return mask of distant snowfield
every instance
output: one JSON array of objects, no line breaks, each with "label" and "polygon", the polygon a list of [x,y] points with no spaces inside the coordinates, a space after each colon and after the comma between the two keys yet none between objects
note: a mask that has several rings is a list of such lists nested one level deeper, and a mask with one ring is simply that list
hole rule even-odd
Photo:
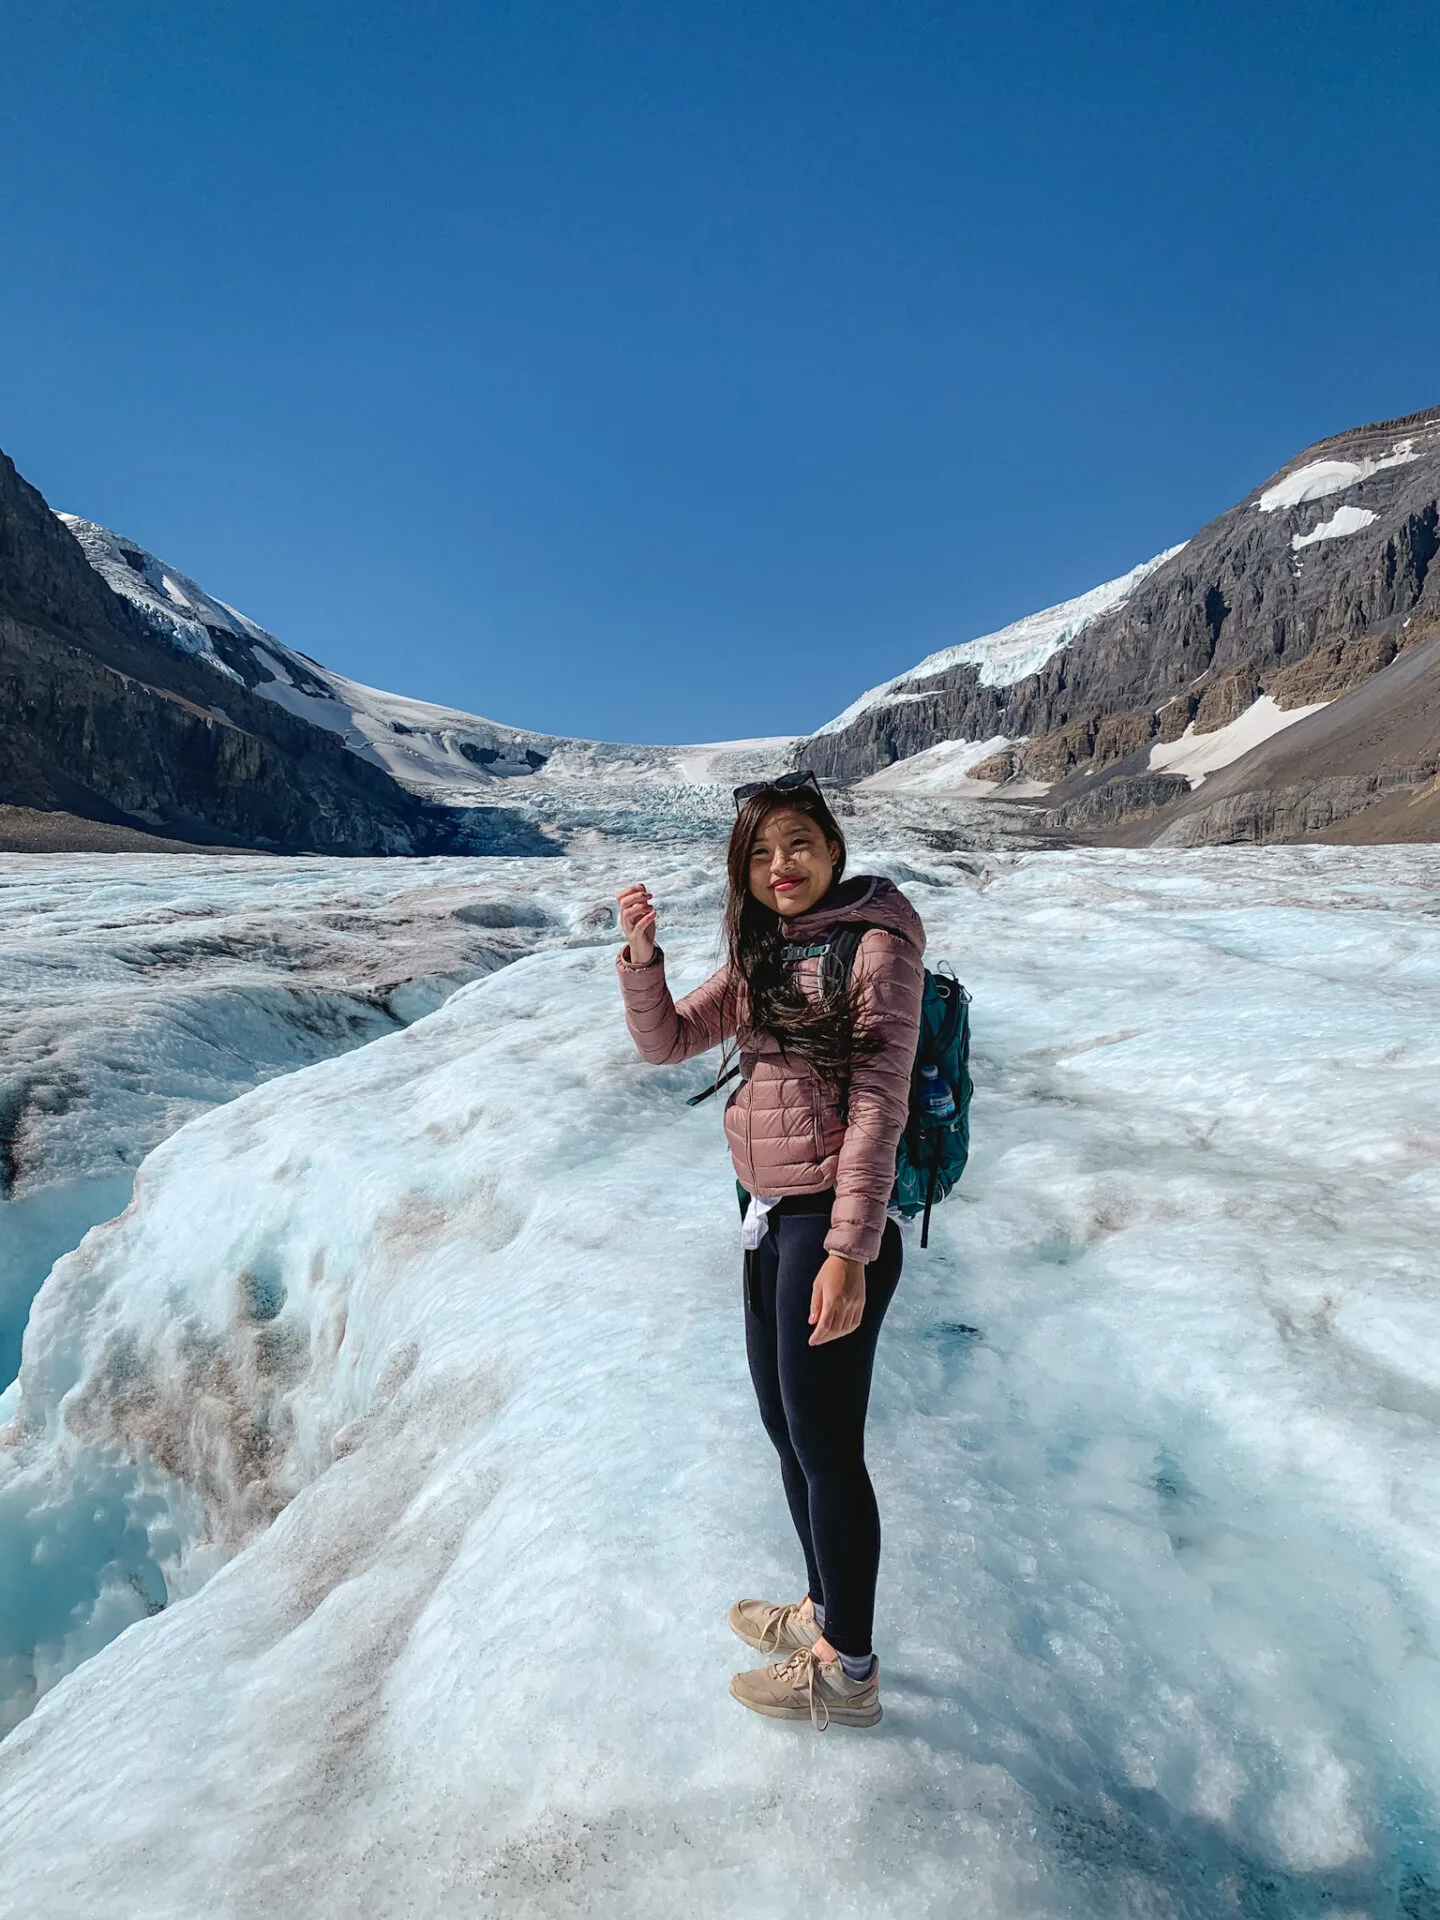
[{"label": "distant snowfield", "polygon": [[[747,740],[702,744],[674,749],[674,769],[679,778],[699,784],[733,782],[738,785],[747,777],[757,777],[771,770],[782,770],[789,767],[794,740],[792,736],[766,736]],[[750,766],[753,759],[765,763],[757,772]]]},{"label": "distant snowfield", "polygon": [[1192,722],[1178,739],[1167,743],[1156,742],[1150,750],[1149,770],[1186,774],[1192,790],[1202,784],[1207,774],[1228,766],[1255,747],[1325,706],[1326,701],[1282,710],[1269,695],[1263,695],[1226,727],[1198,735]]},{"label": "distant snowfield", "polygon": [[746,1717],[724,1689],[746,1652],[723,1627],[736,1594],[797,1592],[796,1553],[744,1370],[733,1192],[716,1112],[683,1107],[706,1064],[656,1071],[637,1061],[622,1028],[603,903],[633,873],[656,886],[677,984],[703,976],[722,896],[717,859],[670,843],[543,862],[445,863],[496,922],[538,903],[566,939],[474,982],[408,1029],[269,1083],[183,1126],[143,1164],[132,1208],[57,1266],[34,1306],[21,1383],[0,1402],[0,1671],[24,1720],[0,1747],[0,1914],[438,1915],[811,1916],[1423,1915],[1433,1903],[1440,1790],[1440,1323],[1432,1277],[1440,1208],[1440,920],[1430,851],[1306,849],[940,857],[873,843],[855,856],[900,878],[976,998],[975,1158],[923,1255],[914,1243],[879,1356],[871,1453],[887,1525],[879,1632],[887,1718],[875,1732],[814,1734]]},{"label": "distant snowfield", "polygon": [[259,684],[254,691],[312,724],[339,734],[359,756],[383,767],[402,783],[422,791],[437,785],[483,790],[487,780],[516,777],[532,771],[520,745],[482,769],[462,749],[474,744],[477,716],[385,693],[324,670],[325,693],[315,694],[296,682],[279,649],[263,650],[275,677]]}]

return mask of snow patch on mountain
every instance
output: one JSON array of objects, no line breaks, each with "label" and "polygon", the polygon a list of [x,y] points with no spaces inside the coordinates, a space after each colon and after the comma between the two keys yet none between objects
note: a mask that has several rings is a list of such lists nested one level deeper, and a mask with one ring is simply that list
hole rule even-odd
[{"label": "snow patch on mountain", "polygon": [[66,513],[56,515],[78,541],[91,565],[113,590],[132,603],[181,650],[203,658],[210,667],[235,681],[243,678],[216,649],[213,629],[231,635],[242,642],[277,645],[265,631],[236,610],[210,596],[195,581],[132,542],[95,523]]},{"label": "snow patch on mountain", "polygon": [[869,709],[925,697],[924,689],[912,689],[908,683],[942,673],[958,666],[976,666],[981,685],[1010,685],[1038,671],[1053,654],[1068,645],[1097,618],[1124,603],[1146,578],[1184,548],[1182,542],[1122,575],[1075,598],[1030,615],[998,631],[930,654],[914,667],[867,691],[836,717],[817,729],[818,736],[840,732]]},{"label": "snow patch on mountain", "polygon": [[993,793],[995,784],[966,778],[969,769],[1014,744],[1004,735],[978,742],[960,740],[944,741],[887,766],[857,782],[854,791],[865,794],[956,795],[979,800]]},{"label": "snow patch on mountain", "polygon": [[1383,456],[1354,459],[1324,459],[1308,462],[1262,492],[1258,502],[1259,511],[1267,513],[1290,508],[1343,491],[1375,473],[1411,463],[1422,457],[1412,437],[1396,441],[1390,453]]},{"label": "snow patch on mountain", "polygon": [[1378,516],[1374,511],[1350,505],[1342,505],[1328,518],[1307,534],[1292,536],[1291,547],[1296,551],[1321,541],[1345,537],[1360,531],[1374,522]]},{"label": "snow patch on mountain", "polygon": [[519,735],[473,715],[373,689],[305,660],[299,676],[292,672],[296,658],[273,643],[255,652],[273,669],[273,678],[260,681],[253,691],[315,725],[339,734],[353,751],[385,769],[403,785],[422,793],[439,788],[458,800],[481,796],[492,782],[530,774],[549,757],[532,743],[539,736]]},{"label": "snow patch on mountain", "polygon": [[193,580],[133,542],[90,521],[59,514],[98,573],[174,645],[311,724],[338,735],[357,756],[383,768],[408,789],[461,804],[493,800],[493,783],[533,773],[560,742],[548,736],[508,727],[474,714],[366,687],[289,648],[248,617],[210,595]]},{"label": "snow patch on mountain", "polygon": [[1167,743],[1156,742],[1151,748],[1148,769],[1186,775],[1192,790],[1202,784],[1206,775],[1228,766],[1255,747],[1327,705],[1323,702],[1282,710],[1269,695],[1263,695],[1233,721],[1214,731],[1197,734],[1193,721],[1179,738]]}]

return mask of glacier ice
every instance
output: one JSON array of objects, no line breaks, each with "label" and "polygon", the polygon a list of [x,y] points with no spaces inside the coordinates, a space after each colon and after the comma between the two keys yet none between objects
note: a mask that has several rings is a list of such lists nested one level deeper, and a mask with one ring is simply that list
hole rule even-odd
[{"label": "glacier ice", "polygon": [[975,1150],[964,1184],[909,1262],[880,1352],[871,1453],[887,1528],[879,1637],[888,1718],[873,1735],[814,1735],[745,1717],[724,1687],[745,1652],[723,1629],[737,1592],[795,1593],[798,1560],[743,1368],[734,1205],[717,1115],[682,1106],[706,1064],[652,1071],[635,1059],[618,1012],[603,905],[620,879],[651,880],[680,982],[711,963],[721,875],[712,856],[671,843],[486,870],[487,898],[538,902],[567,930],[399,1032],[266,1084],[189,1122],[144,1160],[130,1209],[59,1263],[37,1297],[0,1447],[4,1669],[24,1718],[0,1746],[0,1912],[44,1919],[92,1907],[151,1914],[1076,1915],[1422,1915],[1434,1897],[1440,1753],[1440,1326],[1432,1283],[1440,1187],[1440,872],[1428,850],[1013,854],[953,860],[899,841],[855,853],[903,883],[976,998]]},{"label": "glacier ice", "polygon": [[88,1227],[124,1209],[134,1169],[147,1151],[191,1117],[263,1080],[359,1045],[435,1009],[454,988],[552,937],[551,922],[537,901],[476,902],[475,868],[451,862],[284,860],[226,856],[101,858],[18,856],[0,862],[0,1388],[13,1379],[28,1302],[56,1257],[76,1244]]}]

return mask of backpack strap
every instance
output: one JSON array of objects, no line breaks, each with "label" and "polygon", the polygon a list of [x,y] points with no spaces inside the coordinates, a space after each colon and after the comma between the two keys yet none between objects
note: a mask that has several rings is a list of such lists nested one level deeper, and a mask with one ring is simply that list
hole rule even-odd
[{"label": "backpack strap", "polygon": [[830,937],[829,952],[839,962],[842,981],[848,986],[860,942],[871,927],[860,923],[843,923]]},{"label": "backpack strap", "polygon": [[[833,956],[839,963],[842,981],[848,985],[859,946],[865,934],[872,929],[869,923],[844,923],[822,943],[818,941],[807,947],[787,945],[784,950],[786,959],[818,958],[823,969],[825,960]],[[698,1093],[686,1099],[687,1106],[698,1106],[736,1077],[742,1071],[738,1062],[726,1072],[724,1055],[713,1082]]]},{"label": "backpack strap", "polygon": [[700,1092],[687,1098],[686,1105],[692,1107],[697,1106],[716,1093],[740,1073],[740,1067],[737,1063],[726,1072],[718,1075],[714,1081]]},{"label": "backpack strap", "polygon": [[[847,922],[838,927],[829,938],[827,954],[838,962],[841,984],[848,989],[859,947],[866,933],[872,930],[871,923]],[[849,1118],[848,1084],[839,1102],[842,1121],[848,1126]]]},{"label": "backpack strap", "polygon": [[[845,981],[850,979],[859,944],[871,926],[858,923],[847,923],[839,928],[832,941],[832,951],[839,956]],[[941,1147],[941,1136],[937,1129],[932,1148],[932,1161],[925,1199],[921,1238],[921,1248],[927,1247],[929,1225],[939,1170]],[[936,1037],[935,1050],[942,1055],[953,1042],[958,1026],[961,1009],[960,995],[956,992],[953,1006],[948,1010],[944,1028]]]},{"label": "backpack strap", "polygon": [[936,1187],[938,1183],[942,1136],[937,1128],[933,1145],[931,1167],[925,1197],[920,1245],[923,1250],[928,1248],[928,1234]]},{"label": "backpack strap", "polygon": [[943,1023],[937,1031],[933,1043],[933,1051],[942,1058],[956,1043],[968,998],[965,990],[949,971],[932,975],[938,991],[946,1003],[946,1013]]}]

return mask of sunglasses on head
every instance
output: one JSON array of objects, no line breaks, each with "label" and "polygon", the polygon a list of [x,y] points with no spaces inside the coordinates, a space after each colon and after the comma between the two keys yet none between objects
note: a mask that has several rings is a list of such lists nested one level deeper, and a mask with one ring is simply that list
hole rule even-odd
[{"label": "sunglasses on head", "polygon": [[746,783],[734,789],[733,794],[737,814],[744,803],[757,794],[768,791],[791,791],[807,785],[812,787],[819,795],[821,791],[817,777],[813,771],[806,770],[786,773],[777,777]]}]

